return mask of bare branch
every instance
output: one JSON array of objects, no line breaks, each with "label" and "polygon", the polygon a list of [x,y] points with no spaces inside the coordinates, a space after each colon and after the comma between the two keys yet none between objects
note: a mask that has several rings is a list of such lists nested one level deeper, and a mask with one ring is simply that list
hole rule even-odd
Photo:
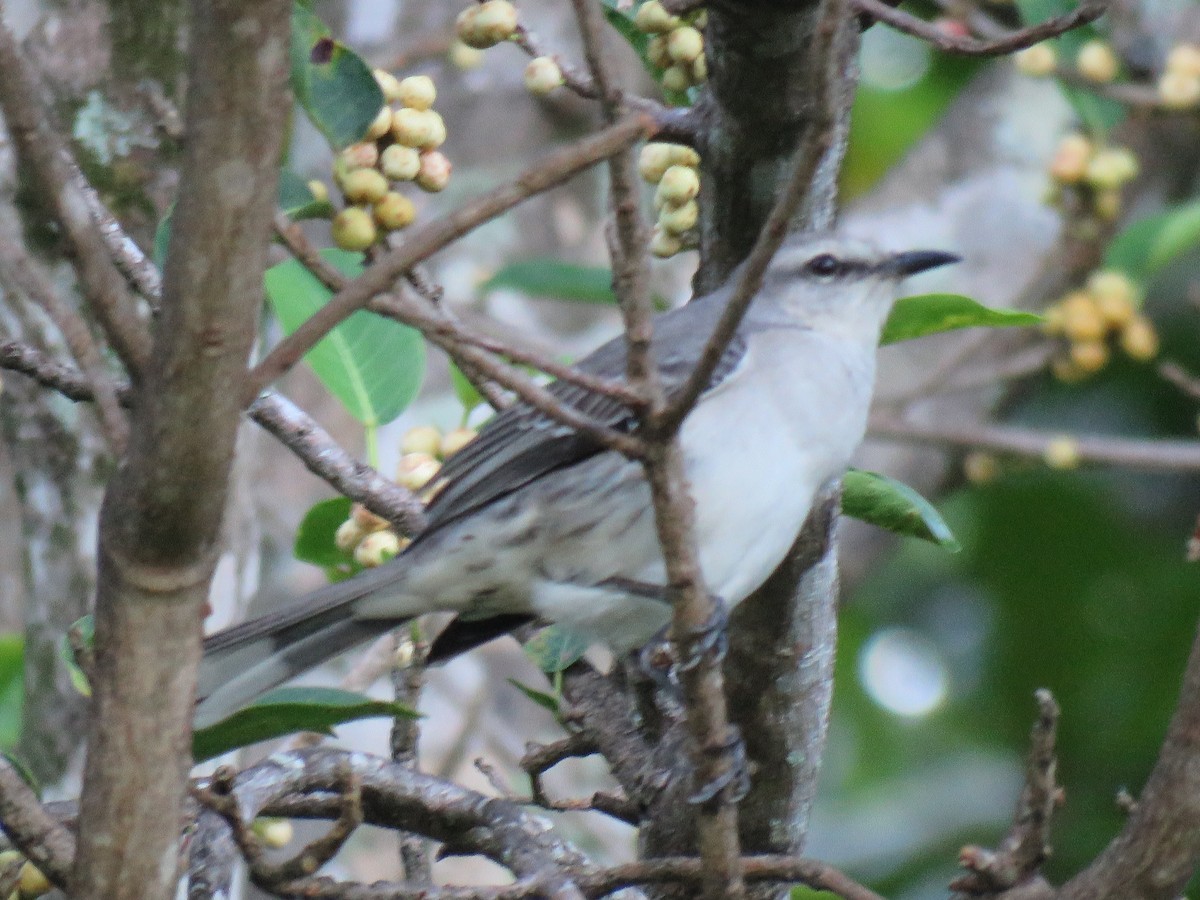
[{"label": "bare branch", "polygon": [[33,791],[8,759],[0,755],[0,827],[13,843],[58,887],[67,890],[75,854],[75,839],[72,833],[48,814]]},{"label": "bare branch", "polygon": [[881,0],[849,0],[851,6],[857,11],[907,34],[920,38],[942,51],[972,56],[996,56],[1009,54],[1095,21],[1108,10],[1109,0],[1086,0],[1069,12],[1036,25],[989,40],[951,35],[939,29],[936,25],[890,6]]},{"label": "bare branch", "polygon": [[1060,442],[1067,440],[1079,461],[1151,471],[1174,472],[1200,470],[1200,441],[1129,438],[1058,434],[1013,426],[982,423],[922,423],[876,412],[871,418],[867,434],[871,438],[906,442],[946,448],[983,449],[1029,457],[1044,458]]},{"label": "bare branch", "polygon": [[256,394],[298,362],[304,354],[341,321],[376,297],[392,290],[397,279],[413,266],[479,226],[531,197],[557,186],[575,174],[627,147],[640,138],[654,134],[657,127],[648,115],[631,115],[617,124],[556,152],[533,165],[514,181],[496,188],[453,212],[410,231],[404,245],[385,254],[270,352],[252,372],[244,400],[248,405]]}]

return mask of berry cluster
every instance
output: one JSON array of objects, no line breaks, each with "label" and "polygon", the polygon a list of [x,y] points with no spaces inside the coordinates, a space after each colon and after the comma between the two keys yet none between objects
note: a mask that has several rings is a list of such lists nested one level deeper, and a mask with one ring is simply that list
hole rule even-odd
[{"label": "berry cluster", "polygon": [[[457,428],[443,434],[436,426],[421,426],[408,431],[401,442],[402,455],[397,468],[396,482],[429,500],[436,491],[439,485],[435,480],[443,461],[465,446],[476,437],[477,431],[467,428]],[[397,534],[386,520],[357,503],[352,506],[351,515],[336,531],[335,545],[344,552],[353,554],[356,561],[365,568],[377,567],[397,555],[409,544],[410,540]]]},{"label": "berry cluster", "polygon": [[452,164],[438,149],[446,139],[446,128],[442,117],[432,108],[436,95],[435,85],[429,76],[411,76],[400,80],[382,69],[374,72],[386,102],[369,127],[363,140],[344,149],[334,160],[333,175],[348,205],[333,219],[332,231],[335,244],[345,250],[367,250],[378,240],[380,230],[386,232],[404,228],[415,219],[416,208],[412,200],[394,188],[400,183],[412,182],[425,191],[438,192],[447,186]]},{"label": "berry cluster", "polygon": [[643,147],[639,157],[639,172],[648,183],[657,185],[654,198],[657,219],[650,245],[650,252],[661,258],[669,257],[696,245],[696,229],[699,213],[697,198],[700,189],[699,166],[700,158],[694,149],[679,144],[652,142]]},{"label": "berry cluster", "polygon": [[1101,221],[1112,221],[1119,215],[1121,208],[1121,188],[1139,174],[1138,158],[1128,148],[1099,146],[1083,134],[1071,133],[1061,140],[1050,163],[1049,172],[1056,186],[1050,200],[1055,204],[1088,210]]},{"label": "berry cluster", "polygon": [[634,18],[635,27],[652,37],[647,46],[647,57],[652,64],[662,70],[661,83],[667,90],[682,92],[707,80],[707,69],[702,31],[706,23],[706,13],[701,11],[682,17],[669,13],[658,0],[647,0],[638,9]]},{"label": "berry cluster", "polygon": [[1200,105],[1200,46],[1192,44],[1178,44],[1170,50],[1166,59],[1164,69],[1157,82],[1157,89],[1160,100],[1164,106],[1173,109],[1190,109]]},{"label": "berry cluster", "polygon": [[1046,310],[1044,330],[1050,335],[1064,339],[1065,353],[1052,362],[1052,372],[1061,380],[1070,382],[1080,380],[1102,369],[1109,360],[1113,341],[1130,358],[1140,361],[1152,360],[1158,352],[1158,337],[1152,323],[1138,311],[1143,301],[1135,284],[1123,273],[1113,270],[1099,270],[1091,274],[1083,288],[1069,293]]}]

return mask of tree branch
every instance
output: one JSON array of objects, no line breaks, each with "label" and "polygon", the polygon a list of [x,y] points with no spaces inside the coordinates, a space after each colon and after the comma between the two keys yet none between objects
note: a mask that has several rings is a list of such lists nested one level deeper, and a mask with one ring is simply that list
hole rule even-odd
[{"label": "tree branch", "polygon": [[46,812],[33,791],[8,759],[0,755],[0,827],[13,843],[58,887],[66,889],[75,855],[75,839],[73,834]]}]

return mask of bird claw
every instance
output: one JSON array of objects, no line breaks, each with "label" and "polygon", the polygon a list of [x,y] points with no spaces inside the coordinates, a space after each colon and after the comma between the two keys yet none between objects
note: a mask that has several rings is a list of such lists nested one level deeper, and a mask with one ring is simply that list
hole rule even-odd
[{"label": "bird claw", "polygon": [[688,798],[688,804],[701,805],[711,802],[726,788],[730,788],[729,802],[737,803],[747,795],[751,786],[749,766],[745,743],[738,728],[729,724],[725,740],[718,744],[710,744],[704,748],[704,753],[711,756],[723,758],[724,766],[720,773],[696,789]]},{"label": "bird claw", "polygon": [[729,615],[727,606],[719,596],[712,595],[713,609],[707,620],[691,633],[691,640],[686,643],[687,648],[686,653],[676,664],[676,671],[686,672],[696,668],[707,655],[712,654],[716,663],[724,661],[728,648],[728,629]]}]

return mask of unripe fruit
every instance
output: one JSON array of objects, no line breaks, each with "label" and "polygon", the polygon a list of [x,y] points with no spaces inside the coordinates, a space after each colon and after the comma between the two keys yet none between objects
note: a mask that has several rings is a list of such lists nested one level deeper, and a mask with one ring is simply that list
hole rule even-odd
[{"label": "unripe fruit", "polygon": [[367,568],[377,567],[398,555],[402,548],[401,539],[393,532],[386,530],[375,532],[367,535],[354,551],[355,561]]},{"label": "unripe fruit", "polygon": [[420,168],[415,180],[416,184],[421,188],[429,192],[438,192],[444,189],[448,183],[451,172],[452,166],[448,159],[438,151],[428,151],[422,153],[420,157]]},{"label": "unripe fruit", "polygon": [[350,145],[341,151],[338,158],[342,164],[345,174],[356,170],[373,168],[377,164],[379,157],[379,149],[373,141],[364,141]]},{"label": "unripe fruit", "polygon": [[41,871],[33,863],[26,861],[21,868],[18,887],[22,897],[37,897],[47,893],[54,888],[52,884]]},{"label": "unripe fruit", "polygon": [[421,145],[421,149],[426,150],[438,149],[445,141],[447,136],[445,124],[441,115],[433,110],[426,110],[422,112],[428,121],[430,133],[426,141]]},{"label": "unripe fruit", "polygon": [[1076,58],[1076,68],[1083,77],[1098,83],[1104,83],[1112,81],[1119,72],[1119,62],[1112,48],[1106,41],[1096,39],[1087,42],[1080,49]]},{"label": "unripe fruit", "polygon": [[517,10],[509,0],[488,0],[477,8],[470,29],[470,35],[474,40],[470,40],[460,30],[459,37],[470,46],[485,49],[508,39],[515,32],[518,22]]},{"label": "unripe fruit", "polygon": [[1125,273],[1115,270],[1099,270],[1092,273],[1087,280],[1087,291],[1110,326],[1119,327],[1127,323],[1135,312],[1138,298],[1138,289]]},{"label": "unripe fruit", "polygon": [[690,68],[680,64],[674,64],[665,69],[662,74],[661,81],[662,86],[666,91],[681,92],[691,86],[691,77]]},{"label": "unripe fruit", "polygon": [[351,521],[355,522],[363,531],[368,533],[388,527],[389,523],[386,519],[372,512],[360,503],[353,503],[351,509]]},{"label": "unripe fruit", "polygon": [[680,144],[668,144],[671,155],[671,163],[696,168],[700,165],[701,160],[699,155],[693,148]]},{"label": "unripe fruit", "polygon": [[682,26],[671,31],[667,38],[667,47],[669,55],[675,62],[689,65],[702,55],[704,50],[704,44],[703,37],[698,30],[690,26]]},{"label": "unripe fruit", "polygon": [[455,28],[458,39],[466,46],[477,50],[487,49],[494,44],[487,41],[479,30],[477,24],[480,6],[473,4],[461,11],[456,18]]},{"label": "unripe fruit", "polygon": [[1092,142],[1080,134],[1068,134],[1059,143],[1049,167],[1049,172],[1054,179],[1063,183],[1074,183],[1082,180],[1087,171],[1088,164],[1093,150]]},{"label": "unripe fruit", "polygon": [[373,212],[377,224],[386,231],[392,231],[404,228],[413,222],[416,216],[416,207],[412,200],[404,195],[397,192],[388,192],[374,205]]},{"label": "unripe fruit", "polygon": [[429,111],[406,108],[398,109],[393,115],[392,126],[392,133],[397,142],[405,146],[413,148],[421,148],[433,138],[435,125]]},{"label": "unripe fruit", "polygon": [[393,181],[412,181],[420,170],[420,154],[417,149],[397,143],[389,146],[382,152],[380,159],[380,168],[385,177]]},{"label": "unripe fruit", "polygon": [[345,553],[352,553],[368,532],[353,518],[349,518],[341,524],[335,532],[334,542],[337,549]]},{"label": "unripe fruit", "polygon": [[390,107],[384,106],[379,112],[368,128],[364,136],[365,140],[374,141],[388,133],[391,127],[392,111]]},{"label": "unripe fruit", "polygon": [[658,223],[664,231],[676,235],[680,235],[695,227],[699,212],[697,203],[693,200],[676,207],[666,206],[659,212]]},{"label": "unripe fruit", "polygon": [[1082,291],[1075,291],[1065,297],[1061,304],[1063,315],[1063,332],[1073,343],[1103,339],[1106,329],[1105,322],[1091,297]]},{"label": "unripe fruit", "polygon": [[402,454],[422,453],[431,457],[436,456],[440,449],[443,435],[438,427],[432,425],[416,426],[406,432],[401,441],[400,448]]},{"label": "unripe fruit", "polygon": [[314,179],[307,182],[307,186],[315,202],[326,202],[329,198],[329,194],[328,189],[324,182],[318,179]]},{"label": "unripe fruit", "polygon": [[981,451],[972,451],[963,459],[963,469],[964,475],[969,482],[977,484],[987,483],[994,480],[999,473],[999,463],[994,455]]},{"label": "unripe fruit", "polygon": [[479,49],[473,48],[460,41],[455,41],[451,46],[447,55],[450,63],[460,70],[467,71],[479,67],[483,61],[483,54]]},{"label": "unripe fruit", "polygon": [[424,75],[408,76],[399,82],[397,99],[403,106],[419,110],[429,110],[433,105],[436,98],[436,87],[431,77]]},{"label": "unripe fruit", "polygon": [[440,464],[431,454],[418,452],[403,454],[398,465],[396,481],[401,485],[413,491],[417,491],[426,486],[436,475],[440,468]]},{"label": "unripe fruit", "polygon": [[693,168],[687,166],[673,165],[666,170],[659,182],[655,198],[656,204],[661,205],[679,206],[696,197],[699,191],[699,176]]},{"label": "unripe fruit", "polygon": [[673,145],[659,142],[651,142],[644,145],[640,152],[638,164],[641,176],[649,183],[656,184],[660,181],[667,168],[676,163],[673,151]]},{"label": "unripe fruit", "polygon": [[379,201],[388,191],[388,181],[381,172],[373,169],[360,169],[350,172],[343,181],[342,188],[348,201],[355,204],[370,204]]},{"label": "unripe fruit", "polygon": [[1157,92],[1162,105],[1170,109],[1186,109],[1196,106],[1200,101],[1200,76],[1185,72],[1168,70],[1162,74],[1157,84]]},{"label": "unripe fruit", "polygon": [[527,64],[524,74],[524,82],[527,90],[536,95],[547,95],[564,83],[563,74],[557,62],[552,57],[542,56],[533,59]]},{"label": "unripe fruit", "polygon": [[1166,71],[1176,74],[1200,77],[1200,46],[1193,44],[1184,43],[1173,47],[1167,57],[1165,64]]},{"label": "unripe fruit", "polygon": [[335,244],[341,249],[355,251],[365,250],[374,244],[377,237],[377,230],[371,214],[366,210],[360,207],[351,206],[341,211],[334,219],[332,225],[332,236]]},{"label": "unripe fruit", "polygon": [[672,65],[672,60],[668,51],[666,37],[662,35],[657,35],[648,42],[646,50],[647,57],[653,66],[659,69],[666,69]]},{"label": "unripe fruit", "polygon": [[1088,164],[1085,176],[1087,182],[1098,189],[1109,189],[1119,187],[1136,176],[1139,168],[1137,160],[1133,153],[1126,148],[1107,148],[1097,152]]},{"label": "unripe fruit", "polygon": [[1070,345],[1069,352],[1071,363],[1081,372],[1089,374],[1095,373],[1105,366],[1109,358],[1109,349],[1103,341],[1097,340],[1075,342]]},{"label": "unripe fruit", "polygon": [[1135,360],[1144,362],[1152,359],[1157,355],[1159,347],[1158,335],[1149,320],[1140,315],[1134,317],[1123,329],[1120,336],[1120,347],[1130,357]]},{"label": "unripe fruit", "polygon": [[399,80],[391,73],[381,69],[374,69],[373,74],[383,94],[385,101],[390,102],[396,102],[399,98]]},{"label": "unripe fruit", "polygon": [[272,849],[280,849],[288,845],[294,837],[294,829],[291,823],[284,819],[269,818],[254,820],[254,830],[264,845]]},{"label": "unripe fruit", "polygon": [[698,84],[706,81],[708,76],[706,56],[702,54],[693,61],[691,68],[691,76],[694,83]]},{"label": "unripe fruit", "polygon": [[683,244],[679,237],[656,227],[653,231],[649,246],[650,254],[660,258],[668,258],[680,252],[683,248]]},{"label": "unripe fruit", "polygon": [[1043,455],[1045,463],[1052,468],[1061,469],[1071,469],[1077,467],[1080,461],[1078,442],[1070,436],[1060,436],[1050,440],[1045,449]]},{"label": "unripe fruit", "polygon": [[448,432],[442,440],[439,448],[441,456],[445,458],[452,456],[476,438],[479,433],[474,429],[462,427]]},{"label": "unripe fruit", "polygon": [[645,33],[652,34],[661,34],[671,31],[680,25],[680,19],[666,10],[658,0],[647,0],[638,10],[634,18],[634,23],[637,28]]},{"label": "unripe fruit", "polygon": [[1051,75],[1055,70],[1057,63],[1056,54],[1053,46],[1047,43],[1040,43],[1027,48],[1015,54],[1014,61],[1019,72],[1032,77],[1043,77]]}]

